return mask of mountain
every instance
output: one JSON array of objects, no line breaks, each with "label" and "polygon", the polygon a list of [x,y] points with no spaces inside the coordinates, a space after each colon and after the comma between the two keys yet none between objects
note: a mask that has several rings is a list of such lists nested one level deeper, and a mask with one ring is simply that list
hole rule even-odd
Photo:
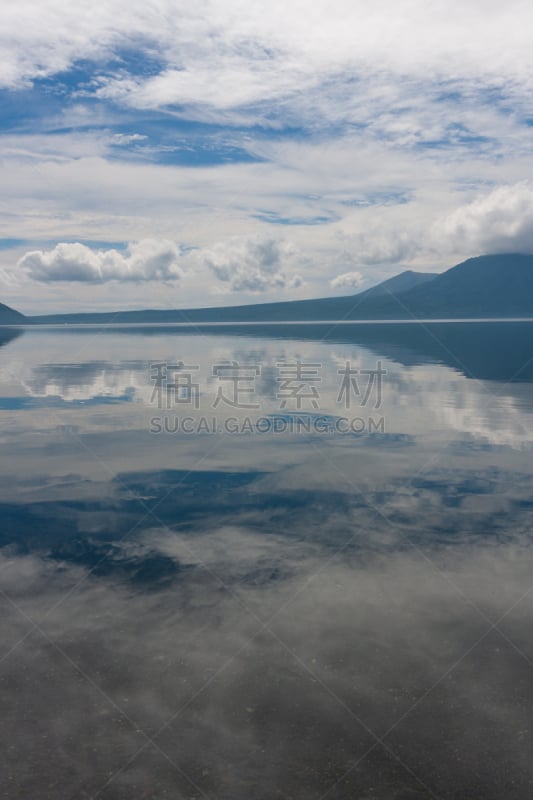
[{"label": "mountain", "polygon": [[[329,320],[333,321],[479,317],[533,317],[533,255],[507,254],[503,255],[488,255],[469,259],[441,274],[404,272],[368,290],[348,296],[226,307],[183,310],[146,310],[80,314],[51,315],[25,318],[4,306],[10,314],[17,315],[19,323],[29,324],[192,323],[215,323],[266,322]],[[3,321],[0,315],[0,323],[17,322],[16,318]]]},{"label": "mountain", "polygon": [[430,283],[415,287],[399,295],[398,300],[403,304],[416,316],[426,315],[431,317],[446,316],[523,316],[533,315],[533,255],[509,254],[505,255],[489,255],[469,259],[439,275]]},{"label": "mountain", "polygon": [[25,317],[17,311],[4,304],[0,303],[0,325],[15,324],[23,324],[25,321]]},{"label": "mountain", "polygon": [[352,319],[354,310],[363,300],[383,295],[387,297],[418,286],[435,277],[435,273],[419,273],[408,270],[369,289],[355,295],[318,299],[255,304],[251,305],[183,310],[149,310],[91,313],[51,315],[27,318],[31,324],[73,324],[77,323],[98,324],[123,323],[154,323],[248,322],[297,320],[301,321],[325,319]]},{"label": "mountain", "polygon": [[411,270],[407,270],[397,275],[384,281],[377,285],[357,294],[358,298],[365,298],[402,293],[436,278],[436,273],[421,273]]}]

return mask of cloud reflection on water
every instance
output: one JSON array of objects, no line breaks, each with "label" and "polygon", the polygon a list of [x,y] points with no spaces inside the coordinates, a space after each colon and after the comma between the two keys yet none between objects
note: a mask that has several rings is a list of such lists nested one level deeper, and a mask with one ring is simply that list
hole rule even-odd
[{"label": "cloud reflection on water", "polygon": [[[235,799],[257,797],[405,800],[432,797],[448,800],[529,798],[533,779],[531,760],[533,557],[530,538],[532,483],[530,449],[531,384],[487,384],[470,380],[448,366],[387,361],[391,390],[385,395],[386,433],[375,437],[152,437],[147,431],[146,364],[174,348],[175,338],[107,336],[94,341],[44,335],[37,356],[30,335],[11,341],[2,352],[3,376],[19,376],[30,393],[65,392],[65,398],[134,386],[138,402],[119,400],[116,405],[3,411],[0,501],[0,601],[3,612],[0,675],[4,719],[0,741],[6,764],[2,779],[7,797],[90,798],[162,797]],[[351,356],[371,365],[377,353],[348,343],[256,342],[216,338],[191,342],[206,364],[216,354],[260,352],[262,358],[298,352],[324,360],[333,376],[339,359]],[[324,402],[331,407],[334,392],[325,387]]]}]

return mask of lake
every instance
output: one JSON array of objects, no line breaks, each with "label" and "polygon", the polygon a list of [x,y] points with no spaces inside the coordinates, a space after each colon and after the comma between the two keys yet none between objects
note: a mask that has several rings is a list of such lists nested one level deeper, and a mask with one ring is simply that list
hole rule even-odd
[{"label": "lake", "polygon": [[533,552],[531,534],[533,499],[533,323],[468,323],[175,326],[0,329],[0,595],[2,634],[0,641],[2,796],[9,798],[190,799],[379,800],[525,800],[533,795]]}]

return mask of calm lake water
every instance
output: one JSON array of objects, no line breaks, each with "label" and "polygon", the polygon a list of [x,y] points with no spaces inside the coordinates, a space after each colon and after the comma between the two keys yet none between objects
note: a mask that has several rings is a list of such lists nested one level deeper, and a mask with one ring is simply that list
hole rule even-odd
[{"label": "calm lake water", "polygon": [[533,797],[533,551],[530,532],[533,503],[533,323],[311,325],[0,330],[0,600],[1,796],[7,798],[122,799],[319,800],[495,800]]}]

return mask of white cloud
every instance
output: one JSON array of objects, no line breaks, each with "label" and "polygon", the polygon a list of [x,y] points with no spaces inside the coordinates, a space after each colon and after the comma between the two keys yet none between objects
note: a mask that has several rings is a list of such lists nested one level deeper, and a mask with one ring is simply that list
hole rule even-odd
[{"label": "white cloud", "polygon": [[528,182],[524,181],[513,185],[501,186],[452,212],[443,221],[436,224],[434,231],[437,239],[444,239],[457,251],[474,254],[487,253],[524,252],[533,254],[533,187]]},{"label": "white cloud", "polygon": [[[165,288],[158,281],[176,279],[189,266],[184,303],[203,306],[207,289],[226,293],[213,302],[239,301],[239,292],[260,292],[266,300],[334,292],[333,282],[360,270],[372,284],[406,267],[439,270],[478,252],[531,248],[530,188],[516,182],[532,176],[531,128],[526,125],[533,86],[533,6],[524,0],[468,0],[450,5],[442,0],[376,0],[371,7],[360,0],[317,0],[312,4],[274,0],[266,6],[258,0],[202,0],[194,5],[180,0],[95,0],[90,9],[60,0],[23,0],[6,6],[0,33],[0,85],[15,89],[84,60],[83,84],[74,88],[63,74],[45,88],[54,99],[30,128],[0,136],[0,237],[35,242],[0,252],[4,299],[26,309],[30,292],[14,283],[14,265],[22,255],[24,272],[42,283],[31,288],[33,311],[61,302],[64,307],[98,307],[109,302],[108,280],[124,280],[120,298],[129,307],[166,302]],[[154,267],[129,252],[61,249],[24,253],[41,243],[80,239],[91,241],[176,240],[198,250]],[[226,125],[215,142],[210,133],[193,135],[177,120],[171,147],[201,153],[193,169],[158,157],[170,140],[130,108],[162,108],[179,117]],[[216,155],[221,142],[258,158],[256,162],[202,163],[206,145]],[[283,136],[238,130],[239,124],[285,127]],[[276,227],[268,221],[331,220],[328,224]],[[474,199],[480,186],[504,186],[503,194]],[[293,249],[274,238],[281,229],[289,234]],[[132,151],[142,150],[145,159],[130,160]],[[306,279],[298,290],[298,274]]]},{"label": "white cloud", "polygon": [[132,143],[146,140],[148,138],[146,135],[136,134],[126,134],[118,133],[113,135],[112,139],[112,143],[116,145],[128,145]]},{"label": "white cloud", "polygon": [[381,226],[350,236],[343,237],[344,246],[352,252],[352,259],[355,264],[368,266],[393,265],[413,258],[419,249],[415,231],[400,231],[382,224]]},{"label": "white cloud", "polygon": [[358,288],[364,280],[363,276],[360,272],[356,271],[354,272],[350,272],[339,275],[330,281],[331,287],[335,289],[349,289]]},{"label": "white cloud", "polygon": [[232,237],[200,252],[198,256],[202,264],[208,267],[218,279],[232,290],[253,293],[261,293],[273,288],[281,289],[298,287],[302,281],[301,277],[294,271],[295,267],[304,265],[304,259],[297,249],[291,244],[265,236],[255,236],[251,237]]},{"label": "white cloud", "polygon": [[18,261],[18,267],[32,279],[39,282],[83,282],[97,284],[113,281],[140,282],[157,281],[176,281],[181,277],[182,271],[179,265],[180,251],[174,242],[166,240],[160,241],[145,239],[136,243],[130,244],[124,254],[115,249],[95,250],[79,243],[61,243],[49,251],[36,250],[27,253]]},{"label": "white cloud", "polygon": [[524,0],[509,0],[504,4],[491,0],[470,0],[452,3],[436,0],[429,5],[425,0],[375,0],[371,8],[364,0],[314,0],[312,14],[304,0],[272,0],[267,7],[258,0],[208,0],[192,5],[181,0],[159,0],[150,4],[139,0],[94,0],[89,10],[78,3],[65,4],[62,0],[21,0],[16,4],[7,4],[3,16],[1,83],[12,88],[36,77],[67,69],[76,59],[104,59],[111,53],[140,41],[165,64],[158,76],[125,81],[123,69],[115,82],[115,89],[138,96],[143,103],[189,102],[212,103],[219,107],[259,101],[286,94],[348,70],[360,77],[368,63],[409,75],[447,74],[476,76],[492,73],[494,80],[522,78],[530,82],[532,59],[530,33],[533,22],[532,5]]}]

